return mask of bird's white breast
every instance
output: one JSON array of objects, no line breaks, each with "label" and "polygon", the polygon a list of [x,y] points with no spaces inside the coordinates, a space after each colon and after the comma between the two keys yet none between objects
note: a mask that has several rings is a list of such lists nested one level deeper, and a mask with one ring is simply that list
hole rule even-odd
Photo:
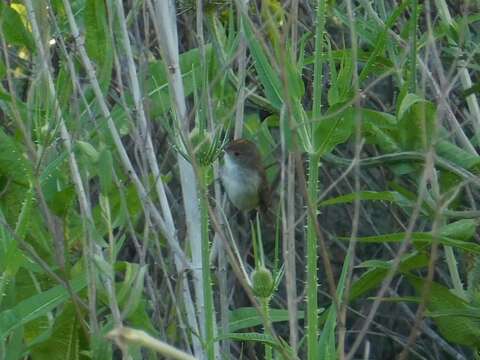
[{"label": "bird's white breast", "polygon": [[252,170],[240,166],[233,160],[231,158],[229,154],[225,154],[224,159],[224,164],[221,171],[222,182],[226,192],[231,202],[240,210],[250,210],[258,206],[259,200],[259,188],[261,183],[261,179],[258,173]]}]

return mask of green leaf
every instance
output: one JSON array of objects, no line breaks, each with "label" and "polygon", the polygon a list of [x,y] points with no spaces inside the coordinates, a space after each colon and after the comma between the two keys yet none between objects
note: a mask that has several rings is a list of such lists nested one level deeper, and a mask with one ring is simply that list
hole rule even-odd
[{"label": "green leaf", "polygon": [[277,74],[279,73],[272,68],[271,63],[256,36],[252,28],[249,18],[245,16],[242,19],[242,24],[249,49],[254,60],[255,68],[267,98],[276,109],[280,110],[283,102],[282,100],[281,81]]},{"label": "green leaf", "polygon": [[[291,118],[291,122],[287,128],[285,129],[289,137],[297,135],[297,140],[298,144],[304,152],[310,153],[314,153],[314,147],[312,143],[311,128],[309,124],[309,117],[308,117],[300,99],[295,99],[291,101],[291,108],[293,115]],[[287,143],[292,139],[286,139],[287,148],[292,150],[291,145]],[[298,129],[296,132],[292,131],[292,127]]]},{"label": "green leaf", "polygon": [[85,44],[88,55],[97,64],[97,74],[101,88],[105,91],[109,86],[111,79],[113,64],[113,50],[112,41],[110,36],[110,32],[107,20],[107,12],[104,0],[86,0],[84,13],[85,31]]},{"label": "green leaf", "polygon": [[111,323],[107,323],[106,325],[102,327],[101,331],[102,335],[100,336],[93,337],[90,347],[91,350],[89,355],[91,359],[113,359],[113,351],[111,342],[106,339],[105,336],[108,331],[112,329]]},{"label": "green leaf", "polygon": [[414,94],[407,94],[403,99],[400,104],[397,116],[399,127],[399,132],[400,142],[403,150],[423,150],[428,148],[436,131],[436,109],[432,103]]},{"label": "green leaf", "polygon": [[40,181],[42,185],[47,182],[50,178],[54,178],[58,177],[62,164],[66,162],[68,155],[67,151],[62,151],[58,156],[48,163],[43,170],[40,176]]},{"label": "green leaf", "polygon": [[0,178],[2,175],[20,184],[27,185],[33,173],[30,162],[26,158],[21,145],[12,137],[8,135],[0,128]]},{"label": "green leaf", "polygon": [[360,112],[362,116],[364,124],[373,124],[380,128],[385,129],[392,130],[396,130],[397,126],[397,121],[395,116],[386,112],[378,111],[366,108],[360,108],[355,108],[355,112]]},{"label": "green leaf", "polygon": [[6,343],[6,347],[5,359],[12,360],[20,360],[25,358],[23,354],[25,350],[25,346],[23,342],[24,336],[24,331],[23,327],[19,327],[13,331],[12,336],[10,336]]},{"label": "green leaf", "polygon": [[[262,319],[259,315],[257,309],[253,307],[245,307],[232,310],[229,314],[229,332],[235,332],[247,328],[258,326],[263,324]],[[277,322],[288,321],[288,311],[283,309],[269,309],[269,318],[272,323]],[[304,319],[304,312],[297,312],[297,319]],[[323,312],[323,309],[319,310]]]},{"label": "green leaf", "polygon": [[328,92],[328,102],[330,106],[332,106],[347,102],[353,97],[352,86],[352,78],[354,69],[351,54],[350,52],[344,52],[338,75],[335,80],[332,81],[332,85]]},{"label": "green leaf", "polygon": [[396,138],[396,134],[398,131],[398,126],[396,117],[388,113],[373,110],[365,108],[356,108],[355,111],[361,113],[363,122],[362,123],[362,130],[366,138],[367,143],[378,145],[383,151],[388,153],[400,151],[400,147]]},{"label": "green leaf", "polygon": [[440,140],[436,145],[435,149],[440,156],[462,167],[462,168],[469,169],[480,166],[480,156],[472,154],[466,151],[454,144],[448,141],[444,140]]},{"label": "green leaf", "polygon": [[363,122],[363,131],[366,137],[366,143],[378,145],[383,152],[388,153],[400,152],[401,150],[397,140],[394,135],[394,132],[380,127],[373,123],[369,122]]},{"label": "green leaf", "polygon": [[385,52],[387,45],[388,33],[395,23],[398,18],[405,10],[409,3],[409,2],[403,0],[400,5],[394,8],[392,13],[389,17],[385,23],[384,29],[378,33],[376,41],[374,42],[375,46],[368,59],[359,76],[359,83],[363,82],[367,78],[370,73],[374,72],[376,68],[375,64],[377,57],[381,55]]},{"label": "green leaf", "polygon": [[122,309],[122,313],[126,316],[135,311],[137,306],[139,305],[143,297],[143,292],[144,280],[147,268],[146,266],[140,267],[138,264],[126,262],[121,262],[116,264],[115,270],[117,271],[122,270],[123,280],[120,284],[116,283],[117,289],[117,301]]},{"label": "green leaf", "polygon": [[329,153],[338,145],[346,142],[351,135],[354,127],[354,116],[352,116],[353,109],[342,104],[338,104],[331,107],[327,113],[326,117],[321,120],[315,131],[315,143],[317,147],[316,150],[319,155],[323,155]]},{"label": "green leaf", "polygon": [[[135,187],[133,184],[130,184],[121,191],[111,191],[108,195],[110,205],[112,220],[112,225],[114,229],[123,226],[129,222],[133,222],[134,225],[141,217],[142,206]],[[93,216],[97,225],[96,229],[100,236],[104,236],[106,234],[107,228],[104,221],[100,204],[97,204],[93,209]]]},{"label": "green leaf", "polygon": [[[437,283],[433,282],[429,292],[429,300],[427,304],[428,313],[435,313],[436,315],[433,319],[442,334],[447,340],[457,344],[475,347],[480,347],[480,318],[474,318],[469,316],[449,315],[453,312],[462,310],[467,311],[472,310],[468,303],[454,295],[449,289]],[[422,293],[422,290],[425,285],[425,280],[421,278],[411,275],[405,276],[409,282],[415,289],[418,293]],[[448,314],[443,317],[442,314]]]},{"label": "green leaf", "polygon": [[301,100],[304,95],[305,91],[304,84],[302,80],[301,74],[296,66],[293,62],[293,56],[290,49],[287,53],[286,64],[286,69],[288,89],[288,93],[291,98],[297,100]]},{"label": "green leaf", "polygon": [[20,4],[14,4],[10,6],[5,2],[1,1],[0,4],[0,21],[2,32],[2,36],[4,36],[7,43],[7,45],[15,45],[24,46],[33,52],[34,48],[34,42],[31,34],[25,26],[24,21],[22,21],[22,14],[26,19],[26,9],[24,5]]},{"label": "green leaf", "polygon": [[76,194],[74,186],[71,184],[69,184],[61,189],[55,188],[55,191],[51,193],[48,197],[48,205],[56,215],[62,217],[66,216],[73,203],[76,198]]},{"label": "green leaf", "polygon": [[279,345],[272,336],[260,333],[249,332],[251,333],[232,333],[222,334],[213,340],[216,341],[228,339],[229,340],[244,341],[251,341],[265,344],[270,345],[274,347],[279,347]]},{"label": "green leaf", "polygon": [[293,352],[286,342],[279,338],[279,341],[269,335],[260,333],[251,332],[247,333],[232,333],[222,334],[215,338],[214,341],[225,340],[225,339],[239,341],[250,341],[267,345],[271,346],[279,351],[285,352],[288,354],[288,358],[293,358]]},{"label": "green leaf", "polygon": [[427,314],[429,317],[433,317],[456,316],[461,316],[475,318],[480,319],[480,308],[473,306],[469,306],[471,307],[458,309],[456,308],[448,309],[444,309],[437,311],[428,311]]},{"label": "green leaf", "polygon": [[376,297],[370,297],[367,299],[371,300],[380,299],[383,301],[381,302],[399,302],[397,303],[404,302],[419,303],[420,301],[419,297],[411,296],[407,296],[385,297],[385,296],[380,298]]},{"label": "green leaf", "polygon": [[[367,271],[357,280],[352,284],[352,288],[350,294],[350,300],[353,301],[369,291],[379,286],[387,274],[393,261],[386,261],[376,260],[375,262],[371,261],[362,263],[359,267],[372,266],[372,268]],[[399,270],[402,272],[407,272],[416,269],[422,268],[427,266],[429,262],[429,258],[423,253],[416,253],[408,254],[401,259]]]},{"label": "green leaf", "polygon": [[58,73],[56,80],[56,86],[58,99],[59,103],[63,110],[63,111],[68,113],[69,109],[68,108],[71,98],[73,90],[73,86],[71,78],[70,70],[68,68],[68,63],[64,60],[60,65],[60,69]]},{"label": "green leaf", "polygon": [[400,105],[398,112],[398,119],[402,119],[408,111],[410,111],[413,106],[418,103],[422,103],[426,102],[426,100],[419,96],[415,94],[407,94],[403,99]]},{"label": "green leaf", "polygon": [[[48,313],[58,306],[65,302],[71,296],[63,286],[59,285],[22,301],[12,308],[4,310],[0,314],[0,324],[3,324],[0,328],[0,340],[2,340],[12,331],[19,327]],[[82,276],[71,281],[70,286],[74,292],[78,292],[86,286],[86,278]]]},{"label": "green leaf", "polygon": [[[330,50],[326,53],[320,55],[320,61],[329,61],[333,65],[342,61],[346,57],[351,57],[351,49],[342,49],[340,50]],[[385,57],[380,56],[376,56],[373,60],[372,67],[372,71],[379,75],[390,71],[394,68],[391,60]],[[366,63],[371,56],[371,52],[358,49],[357,56],[357,61],[360,63]],[[315,57],[311,56],[312,57],[306,57],[304,61],[304,65],[310,65],[314,63]],[[336,76],[331,77],[336,79]]]},{"label": "green leaf", "polygon": [[[13,279],[17,272],[20,266],[24,263],[25,259],[22,253],[18,248],[17,243],[12,237],[9,231],[4,227],[0,225],[0,272],[2,275],[0,278],[0,288],[3,282],[5,285],[9,280]],[[0,294],[0,300],[4,295],[5,294]],[[0,210],[0,216],[3,216],[2,212]]]},{"label": "green leaf", "polygon": [[99,275],[104,276],[111,280],[112,282],[114,279],[114,270],[112,269],[112,265],[102,256],[98,255],[94,255],[93,257],[94,263],[99,271],[100,271]]},{"label": "green leaf", "polygon": [[45,341],[36,346],[32,350],[32,357],[38,360],[76,360],[81,358],[81,351],[87,347],[86,340],[78,319],[73,302],[68,302],[64,307],[61,314],[56,314],[55,321],[51,334],[47,341]]},{"label": "green leaf", "polygon": [[111,152],[106,147],[99,153],[98,164],[98,174],[100,181],[100,187],[101,191],[104,195],[109,193],[112,187],[113,177],[113,161]]},{"label": "green leaf", "polygon": [[161,336],[158,331],[153,324],[150,309],[151,311],[151,306],[148,300],[144,299],[143,294],[135,309],[131,310],[125,318],[131,326],[142,329],[146,331],[153,336],[157,337]]},{"label": "green leaf", "polygon": [[[467,242],[443,236],[438,236],[436,240],[438,240],[441,244],[454,247],[476,254],[480,254],[480,245],[475,243]],[[392,234],[388,234],[376,236],[358,237],[357,241],[365,243],[383,243],[400,242],[404,240],[406,235],[405,233],[394,233]],[[427,244],[431,244],[434,240],[434,236],[430,233],[416,232],[411,233],[411,239],[413,243],[418,245]],[[350,237],[339,237],[339,239],[346,240],[350,240]]]},{"label": "green leaf", "polygon": [[67,214],[76,196],[75,190],[70,178],[67,163],[68,154],[66,151],[62,150],[63,151],[50,161],[41,174],[40,179],[43,193],[48,204],[56,214],[63,217]]},{"label": "green leaf", "polygon": [[[335,306],[331,305],[328,310],[326,322],[322,330],[318,345],[319,355],[319,359],[333,360],[337,359],[335,337],[337,321],[337,310]],[[337,299],[343,299],[343,294],[345,287],[345,283],[351,258],[351,252],[348,252],[344,260],[342,271],[337,287],[336,294]]]},{"label": "green leaf", "polygon": [[442,236],[462,240],[467,241],[472,240],[477,228],[478,224],[478,219],[461,219],[461,220],[451,223],[445,226],[440,229],[440,233]]},{"label": "green leaf", "polygon": [[[161,115],[170,109],[170,98],[168,84],[168,80],[165,63],[161,60],[151,62],[148,67],[148,72],[149,76],[146,81],[147,93],[150,100],[151,116],[156,117]],[[179,55],[179,61],[184,88],[185,97],[191,95],[200,85],[204,76],[204,70],[202,66],[202,61],[200,52],[198,48],[194,48]],[[208,43],[205,47],[205,55],[208,59],[212,54],[212,46]]]},{"label": "green leaf", "polygon": [[386,201],[396,203],[400,206],[404,207],[413,205],[410,201],[399,193],[394,191],[385,191],[381,192],[371,191],[361,191],[363,192],[353,193],[343,195],[323,201],[318,206],[326,206],[354,202],[358,195],[359,200]]},{"label": "green leaf", "polygon": [[76,144],[80,150],[92,160],[92,162],[97,162],[99,158],[99,154],[97,150],[89,143],[84,141],[78,140],[77,139]]}]

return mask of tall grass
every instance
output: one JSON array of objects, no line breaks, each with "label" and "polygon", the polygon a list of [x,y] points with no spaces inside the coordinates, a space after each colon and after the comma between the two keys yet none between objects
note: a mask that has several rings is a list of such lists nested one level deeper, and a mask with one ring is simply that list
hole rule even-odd
[{"label": "tall grass", "polygon": [[[318,359],[389,358],[468,359],[478,357],[479,262],[478,213],[480,107],[478,103],[480,6],[474,1],[457,2],[404,0],[314,1],[109,0],[20,0],[0,3],[0,286],[0,359],[143,359],[164,356],[179,359]],[[230,139],[249,138],[259,147],[272,189],[272,205],[267,215],[240,213],[228,204],[219,179],[222,149]]]}]

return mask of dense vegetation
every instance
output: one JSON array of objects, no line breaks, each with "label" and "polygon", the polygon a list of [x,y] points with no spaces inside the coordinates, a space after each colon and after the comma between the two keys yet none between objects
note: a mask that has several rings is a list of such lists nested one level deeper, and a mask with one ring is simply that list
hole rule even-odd
[{"label": "dense vegetation", "polygon": [[[0,7],[0,359],[158,359],[166,357],[182,359],[471,359],[480,357],[480,238],[477,232],[480,192],[480,104],[480,5],[478,1],[416,0],[216,0],[5,0]],[[233,138],[250,138],[260,149],[274,197],[268,215],[240,214],[229,203],[218,178],[223,146]]]}]

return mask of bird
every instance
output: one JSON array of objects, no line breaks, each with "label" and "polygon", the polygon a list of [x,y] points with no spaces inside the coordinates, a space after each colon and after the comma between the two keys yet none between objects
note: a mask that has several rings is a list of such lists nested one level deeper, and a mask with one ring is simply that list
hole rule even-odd
[{"label": "bird", "polygon": [[256,144],[249,140],[245,139],[238,139],[232,141],[224,147],[223,165],[220,172],[221,180],[229,200],[237,209],[245,212],[258,209],[265,214],[268,209],[271,195],[265,169],[260,152]]}]

